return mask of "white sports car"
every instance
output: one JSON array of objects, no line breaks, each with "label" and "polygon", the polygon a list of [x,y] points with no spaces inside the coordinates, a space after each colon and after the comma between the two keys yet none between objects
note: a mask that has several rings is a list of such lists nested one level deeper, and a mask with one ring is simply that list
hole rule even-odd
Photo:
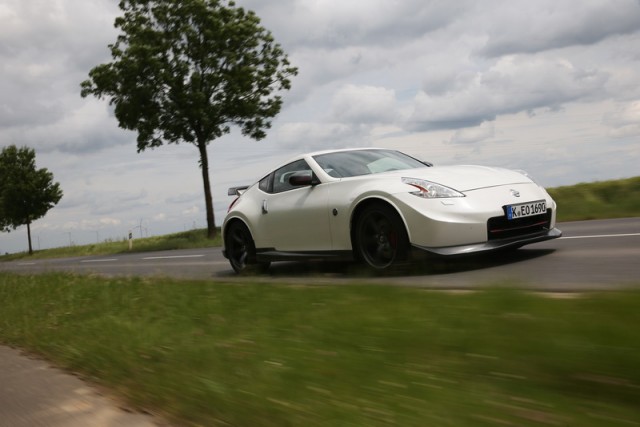
[{"label": "white sports car", "polygon": [[442,255],[453,255],[509,248],[560,237],[562,232],[555,227],[556,204],[545,190],[523,172],[480,166],[434,166],[397,151],[385,149],[352,149],[319,152],[302,155],[273,170],[253,185],[230,188],[228,194],[237,196],[229,208],[222,227],[224,246],[223,252],[236,272],[268,268],[271,261],[328,258],[361,259],[374,269],[384,269],[407,260],[412,251],[422,251]]}]

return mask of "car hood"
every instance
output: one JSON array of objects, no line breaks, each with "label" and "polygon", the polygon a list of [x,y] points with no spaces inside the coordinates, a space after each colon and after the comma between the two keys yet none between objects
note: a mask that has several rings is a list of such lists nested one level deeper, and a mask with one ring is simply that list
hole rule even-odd
[{"label": "car hood", "polygon": [[521,173],[511,170],[500,168],[470,165],[457,165],[455,166],[438,166],[390,172],[393,176],[407,177],[421,179],[444,185],[460,192],[470,191],[483,188],[520,183],[531,183],[532,181]]}]

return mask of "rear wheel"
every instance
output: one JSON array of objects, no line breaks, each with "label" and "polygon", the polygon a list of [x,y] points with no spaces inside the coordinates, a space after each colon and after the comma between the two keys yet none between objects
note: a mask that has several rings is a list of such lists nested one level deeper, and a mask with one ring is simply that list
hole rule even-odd
[{"label": "rear wheel", "polygon": [[246,225],[239,221],[235,221],[229,225],[225,238],[225,245],[228,258],[233,269],[236,273],[241,274],[264,271],[269,267],[270,263],[266,262],[256,263],[256,255],[255,246],[251,234]]},{"label": "rear wheel", "polygon": [[355,233],[355,248],[358,256],[374,269],[383,270],[405,260],[408,254],[409,243],[407,233],[403,222],[395,210],[389,206],[381,204],[367,206],[357,219]]}]

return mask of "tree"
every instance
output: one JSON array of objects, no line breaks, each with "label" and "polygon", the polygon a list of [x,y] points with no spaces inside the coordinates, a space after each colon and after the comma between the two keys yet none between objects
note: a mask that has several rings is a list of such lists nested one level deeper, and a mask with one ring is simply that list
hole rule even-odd
[{"label": "tree", "polygon": [[262,27],[255,13],[236,6],[233,1],[209,0],[123,0],[118,4],[124,15],[115,19],[115,27],[122,31],[114,44],[109,45],[113,61],[94,67],[89,73],[89,79],[81,83],[81,95],[109,99],[121,128],[137,131],[137,151],[158,147],[166,143],[190,143],[198,147],[204,187],[208,234],[211,239],[216,233],[209,175],[207,147],[210,142],[230,132],[231,124],[240,127],[242,134],[257,140],[264,138],[273,118],[280,112],[282,101],[279,92],[290,89],[290,77],[297,74],[297,69],[291,66],[286,55],[269,31]]},{"label": "tree", "polygon": [[28,236],[29,254],[33,253],[30,227],[32,222],[42,217],[54,206],[58,203],[63,194],[59,184],[53,182],[53,175],[46,168],[36,169],[35,160],[35,151],[27,147],[17,148],[14,144],[3,149],[0,153],[0,231],[9,231],[26,224]]}]

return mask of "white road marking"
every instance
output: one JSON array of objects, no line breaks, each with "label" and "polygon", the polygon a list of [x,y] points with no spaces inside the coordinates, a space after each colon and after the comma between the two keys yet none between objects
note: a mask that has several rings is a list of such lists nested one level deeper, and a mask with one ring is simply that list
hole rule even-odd
[{"label": "white road marking", "polygon": [[627,234],[610,234],[604,235],[582,236],[572,236],[562,237],[559,239],[577,239],[596,238],[600,238],[621,237],[640,236],[640,233],[629,233]]},{"label": "white road marking", "polygon": [[167,256],[163,256],[149,257],[141,258],[144,260],[148,260],[169,259],[191,258],[203,257],[206,255],[202,254],[198,254],[200,255],[187,255]]},{"label": "white road marking", "polygon": [[16,265],[22,266],[26,266],[33,265],[37,264],[34,262],[27,262],[23,263],[19,263]]},{"label": "white road marking", "polygon": [[108,262],[117,261],[117,259],[113,258],[109,259],[101,259],[89,260],[85,260],[79,261],[82,263],[102,262]]}]

